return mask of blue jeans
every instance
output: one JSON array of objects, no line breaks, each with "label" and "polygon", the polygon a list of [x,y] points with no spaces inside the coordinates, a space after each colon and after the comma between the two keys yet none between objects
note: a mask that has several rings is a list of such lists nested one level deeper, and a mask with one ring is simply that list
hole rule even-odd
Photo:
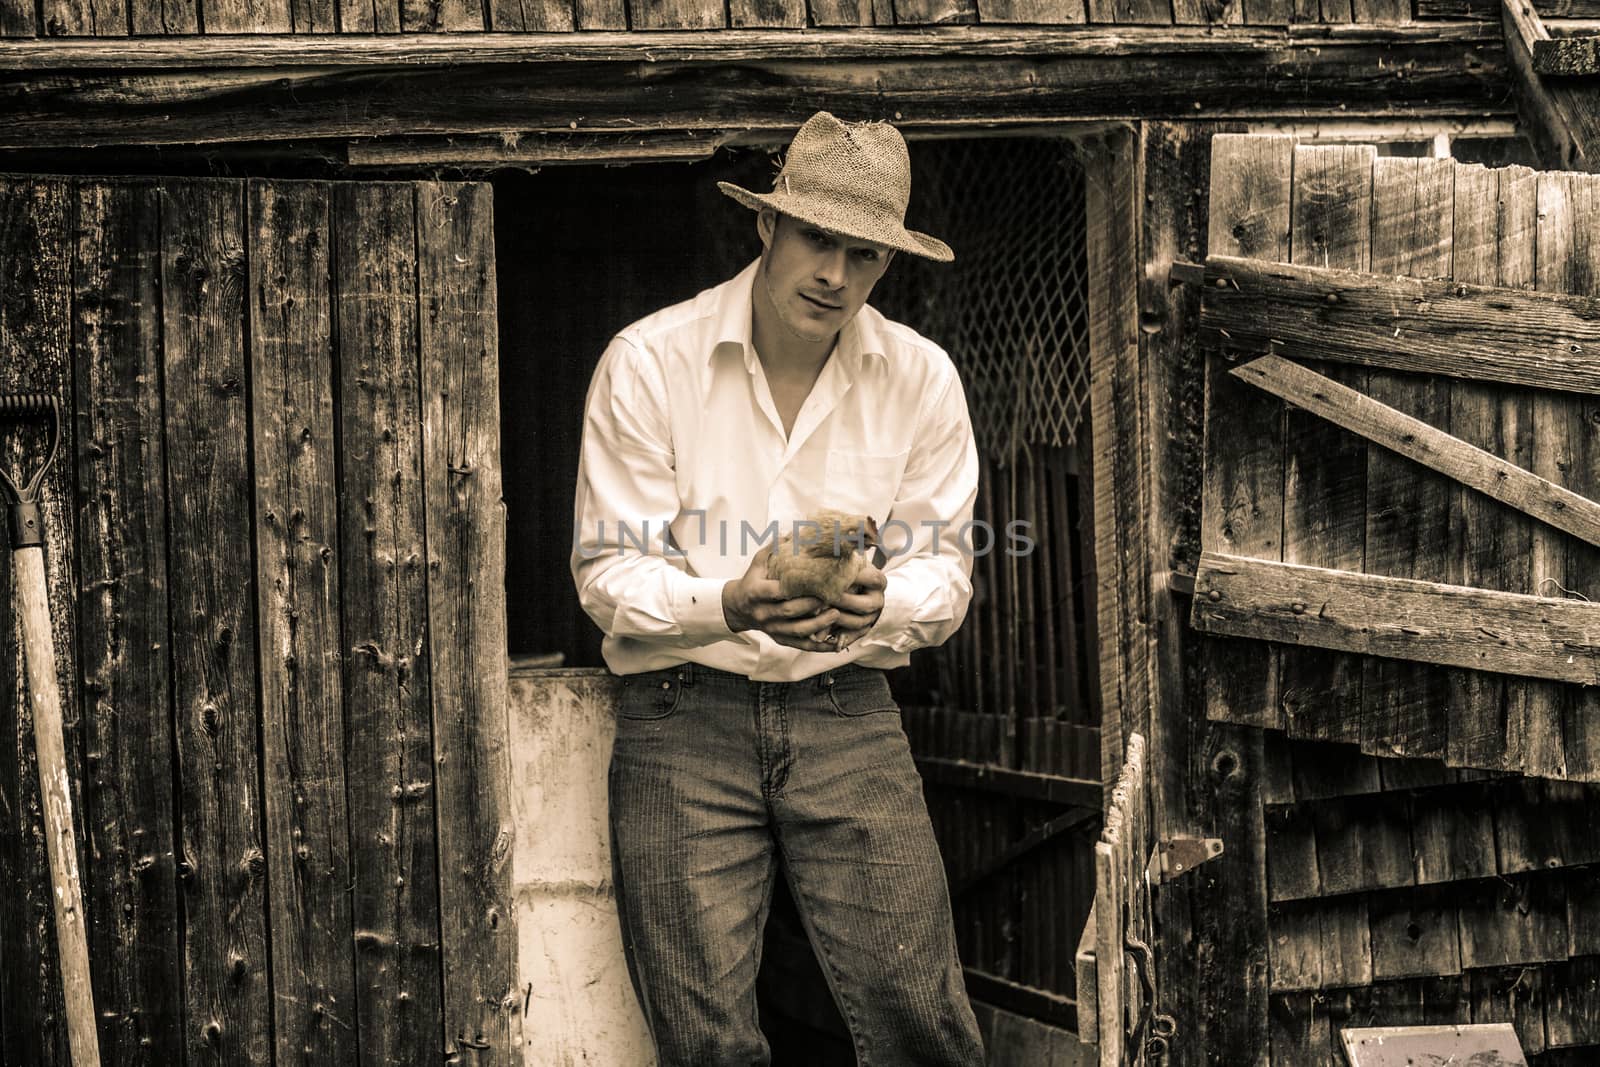
[{"label": "blue jeans", "polygon": [[782,869],[863,1067],[981,1067],[985,1058],[957,956],[946,878],[899,713],[882,670],[848,665],[796,683],[760,683],[692,663],[624,677],[609,781],[610,811],[618,902],[630,970],[663,1067],[748,1067],[770,1063],[769,1047],[757,1024],[756,976],[775,874]]}]

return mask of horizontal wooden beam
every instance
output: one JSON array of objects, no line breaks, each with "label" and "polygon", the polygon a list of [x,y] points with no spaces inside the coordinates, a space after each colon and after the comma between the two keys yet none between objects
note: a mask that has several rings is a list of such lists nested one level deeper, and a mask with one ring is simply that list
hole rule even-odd
[{"label": "horizontal wooden beam", "polygon": [[1191,616],[1192,627],[1201,632],[1591,685],[1600,683],[1600,604],[1369,575],[1205,552],[1201,558]]},{"label": "horizontal wooden beam", "polygon": [[266,38],[220,50],[215,38],[196,39],[188,60],[141,65],[138,39],[105,46],[106,56],[80,51],[81,67],[32,67],[49,54],[0,48],[0,148],[57,149],[94,145],[209,144],[293,140],[569,133],[792,129],[818,108],[933,130],[1164,117],[1265,120],[1277,117],[1491,117],[1509,114],[1508,83],[1498,39],[1478,26],[1441,36],[1401,28],[1300,39],[1276,30],[1164,29],[1158,34],[987,31],[992,37],[873,31],[792,31],[780,34],[668,35],[673,43],[651,44],[652,35],[611,35],[610,53],[588,42],[602,34],[543,35],[538,44],[455,36],[413,56],[404,37],[359,41],[360,49],[303,61],[317,49],[346,47],[344,41]]},{"label": "horizontal wooden beam", "polygon": [[1200,322],[1230,348],[1247,352],[1289,352],[1297,358],[1359,364],[1364,366],[1583,393],[1600,392],[1600,298],[1463,285],[1449,280],[1393,277],[1218,256],[1208,258]]},{"label": "horizontal wooden beam", "polygon": [[645,162],[690,162],[708,158],[723,146],[736,140],[736,135],[718,130],[702,131],[654,131],[641,134],[619,133],[592,134],[460,135],[443,138],[405,138],[352,142],[346,148],[346,162],[358,167],[519,165],[535,167],[573,165],[606,165]]},{"label": "horizontal wooden beam", "polygon": [[1103,789],[1100,782],[1039,772],[1023,771],[943,757],[917,756],[916,763],[925,781],[930,784],[980,790],[1020,798],[1101,810]]},{"label": "horizontal wooden beam", "polygon": [[1128,57],[1272,51],[1295,45],[1358,47],[1376,45],[1404,46],[1443,42],[1488,45],[1494,40],[1479,23],[1420,26],[1324,25],[1277,27],[1076,26],[963,26],[883,29],[723,30],[708,32],[456,33],[443,34],[231,35],[101,38],[0,39],[0,69],[11,72],[151,69],[208,69],[496,65],[558,62],[719,63],[805,59],[839,61],[956,56]]},{"label": "horizontal wooden beam", "polygon": [[1600,546],[1600,504],[1313,371],[1278,356],[1263,356],[1233,370],[1231,374],[1314,414],[1593,545]]}]

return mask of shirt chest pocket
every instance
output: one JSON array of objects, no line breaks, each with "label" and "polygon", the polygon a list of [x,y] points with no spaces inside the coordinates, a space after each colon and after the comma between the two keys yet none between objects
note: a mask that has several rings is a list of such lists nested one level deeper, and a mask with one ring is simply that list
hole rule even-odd
[{"label": "shirt chest pocket", "polygon": [[881,524],[886,520],[896,498],[910,450],[889,454],[872,454],[847,450],[829,449],[826,458],[823,499],[827,507],[853,514],[868,515]]}]

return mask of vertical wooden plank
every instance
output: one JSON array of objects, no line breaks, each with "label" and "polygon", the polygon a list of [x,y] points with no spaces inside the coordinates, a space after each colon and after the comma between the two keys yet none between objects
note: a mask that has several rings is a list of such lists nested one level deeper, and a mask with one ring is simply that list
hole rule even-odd
[{"label": "vertical wooden plank", "polygon": [[[1568,209],[1571,240],[1566,248],[1565,291],[1586,296],[1600,295],[1600,242],[1595,232],[1600,223],[1600,180],[1592,175],[1571,176]],[[1567,777],[1584,781],[1600,781],[1600,693],[1593,687],[1569,687],[1569,700],[1564,709],[1564,747]],[[1564,485],[1589,499],[1600,499],[1600,396],[1582,395],[1561,398],[1568,410],[1572,455]],[[1592,599],[1596,596],[1596,580],[1600,573],[1600,549],[1569,537],[1563,538],[1567,554],[1566,571],[1582,594]]]},{"label": "vertical wooden plank", "polygon": [[1411,0],[1351,0],[1352,21],[1365,25],[1401,25],[1410,23],[1412,19]]},{"label": "vertical wooden plank", "polygon": [[[1285,415],[1283,558],[1285,562],[1360,571],[1363,554],[1362,507],[1366,489],[1364,441],[1306,412],[1291,408]],[[1292,235],[1294,264],[1363,271],[1369,269],[1372,166],[1376,151],[1370,146],[1301,146],[1295,151]],[[1359,720],[1352,710],[1361,707],[1361,670],[1359,657],[1316,650],[1284,650],[1281,671],[1282,702],[1290,736],[1319,740],[1354,742],[1359,739]],[[1361,389],[1365,372],[1353,367],[1315,367],[1342,384]]]},{"label": "vertical wooden plank", "polygon": [[516,987],[516,945],[508,863],[512,836],[506,699],[505,526],[501,484],[499,393],[493,195],[489,184],[422,183],[417,186],[421,376],[428,568],[428,591],[439,846],[441,855],[440,908],[444,971],[446,1054],[469,1048],[501,1050],[483,1058],[512,1060],[521,1046]]},{"label": "vertical wooden plank", "polygon": [[1289,805],[1268,809],[1265,814],[1266,844],[1269,900],[1302,899],[1319,895],[1321,886],[1317,863],[1315,826],[1310,805]]},{"label": "vertical wooden plank", "polygon": [[1179,25],[1238,25],[1244,22],[1245,7],[1244,0],[1172,0],[1172,22]]},{"label": "vertical wooden plank", "polygon": [[1498,872],[1492,815],[1486,787],[1479,782],[1459,786],[1422,790],[1410,795],[1409,804],[1416,884],[1422,885],[1493,876]]},{"label": "vertical wooden plank", "polygon": [[289,0],[293,32],[298,35],[331,33],[337,32],[336,19],[336,0]]},{"label": "vertical wooden plank", "polygon": [[420,1049],[434,1049],[443,1039],[434,770],[430,708],[431,666],[428,643],[422,421],[419,374],[415,219],[412,186],[394,183],[337,184],[334,202],[335,316],[339,374],[338,407],[343,455],[340,491],[342,614],[346,653],[344,697],[350,736],[361,740],[347,754],[352,849],[358,1031],[363,1064],[410,1065]]},{"label": "vertical wooden plank", "polygon": [[1542,1052],[1546,1043],[1545,971],[1538,968],[1519,967],[1507,969],[1488,969],[1466,972],[1467,993],[1474,1023],[1510,1022],[1514,1027],[1524,1051],[1530,1055]]},{"label": "vertical wooden plank", "polygon": [[[52,627],[64,721],[76,705],[78,691],[74,633],[72,472],[75,421],[70,418],[72,390],[71,319],[72,191],[65,181],[0,180],[0,392],[37,391],[56,396],[64,407],[62,448],[41,488]],[[0,999],[5,1005],[3,1048],[13,1063],[48,1065],[67,1063],[69,1055],[56,952],[53,906],[37,772],[32,714],[18,632],[12,559],[8,537],[0,554],[0,619],[0,699],[10,711],[0,749],[0,884],[6,887],[6,905],[0,909],[0,942],[8,961],[0,970]],[[15,477],[38,469],[45,456],[45,435],[38,420],[1,421],[0,460]],[[84,858],[81,739],[68,722],[65,743],[80,858],[79,869],[86,884],[95,869]]]},{"label": "vertical wooden plank", "polygon": [[199,0],[128,0],[131,34],[152,36],[198,34],[199,30]]},{"label": "vertical wooden plank", "polygon": [[[1559,963],[1546,970],[1547,988],[1546,1013],[1548,1042],[1553,1046],[1600,1046],[1600,957],[1588,956]],[[1594,1049],[1589,1047],[1587,1054],[1592,1057]]]},{"label": "vertical wooden plank", "polygon": [[1310,993],[1293,993],[1271,997],[1271,1061],[1275,1067],[1327,1067],[1331,1045],[1330,1019],[1321,997]]},{"label": "vertical wooden plank", "polygon": [[[1207,358],[1201,531],[1203,545],[1210,550],[1265,559],[1281,559],[1283,523],[1283,436],[1281,403],[1233,378],[1228,353],[1214,353]],[[1241,256],[1280,262],[1289,260],[1291,182],[1294,147],[1293,138],[1219,134],[1213,139],[1208,254]],[[1251,726],[1282,728],[1278,690],[1279,653],[1267,644],[1242,647],[1237,642],[1206,638],[1200,646],[1207,662],[1206,716]]]},{"label": "vertical wooden plank", "polygon": [[807,12],[805,0],[729,0],[729,20],[732,28],[802,28],[806,26]]},{"label": "vertical wooden plank", "polygon": [[628,0],[629,27],[634,30],[679,29],[719,29],[725,27],[726,15],[723,4],[704,0]]},{"label": "vertical wooden plank", "polygon": [[78,620],[89,780],[86,815],[94,864],[85,872],[102,1058],[113,1064],[180,1064],[180,967],[170,686],[168,659],[165,487],[161,404],[160,263],[159,209],[153,184],[95,183],[78,187],[74,289],[75,410],[83,447],[77,450],[77,517],[80,595]]},{"label": "vertical wooden plank", "polygon": [[[1492,170],[1475,166],[1457,166],[1453,277],[1465,283],[1529,289],[1533,284],[1537,184],[1531,169],[1517,167]],[[1451,712],[1445,758],[1454,766],[1517,770],[1522,765],[1529,689],[1538,683],[1511,680],[1488,672],[1449,672]],[[1521,593],[1533,593],[1531,562],[1533,521],[1465,487],[1452,488],[1451,566],[1447,580],[1452,583]],[[1532,392],[1459,380],[1450,384],[1450,433],[1527,469],[1533,465]],[[1545,703],[1550,702],[1557,687],[1545,684]]]},{"label": "vertical wooden plank", "polygon": [[1474,921],[1461,923],[1460,951],[1462,967],[1477,968],[1565,961],[1568,944],[1565,883],[1560,879],[1536,872],[1459,886],[1455,893],[1461,915],[1472,915]]},{"label": "vertical wooden plank", "polygon": [[339,26],[343,33],[396,33],[401,31],[400,12],[400,0],[338,0]]},{"label": "vertical wooden plank", "polygon": [[205,31],[209,34],[288,33],[293,30],[290,0],[201,0]]},{"label": "vertical wooden plank", "polygon": [[[1176,810],[1173,798],[1162,801],[1158,816],[1241,845],[1196,872],[1190,888],[1194,943],[1212,946],[1193,966],[1195,1040],[1180,1053],[1190,1065],[1235,1057],[1241,1064],[1265,1067],[1269,1051],[1267,997],[1268,941],[1265,836],[1261,803],[1263,752],[1262,732],[1249,726],[1277,723],[1275,657],[1267,646],[1230,649],[1219,641],[1201,646],[1205,696],[1184,694],[1211,717],[1246,723],[1195,728],[1184,751],[1169,729],[1155,758],[1163,763],[1181,758],[1186,810]],[[1281,424],[1278,407],[1237,389],[1222,355],[1209,355],[1205,372],[1205,456],[1200,532],[1204,544],[1230,544],[1242,554],[1278,559],[1281,541]],[[1208,181],[1191,178],[1208,202],[1203,252],[1287,260],[1293,139],[1219,134],[1211,137]],[[1216,446],[1223,439],[1250,443],[1236,452]],[[1193,306],[1184,306],[1184,328],[1193,329]],[[1178,911],[1163,904],[1164,919]]]},{"label": "vertical wooden plank", "polygon": [[1410,834],[1405,817],[1406,807],[1385,794],[1370,793],[1314,804],[1314,813],[1322,892],[1327,893],[1347,893],[1370,888],[1410,885],[1414,877]]},{"label": "vertical wooden plank", "polygon": [[50,37],[79,36],[106,37],[128,36],[129,30],[129,11],[126,0],[41,0],[42,35]]},{"label": "vertical wooden plank", "polygon": [[356,1063],[349,841],[339,620],[338,522],[330,296],[330,189],[319,183],[253,182],[249,185],[252,440],[255,463],[255,526],[262,699],[262,759],[266,774],[265,807],[269,862],[275,1034],[279,1062]]},{"label": "vertical wooden plank", "polygon": [[[437,33],[442,32],[474,32],[486,30],[484,0],[400,0],[402,31],[407,32]],[[570,29],[571,6],[569,2],[558,7],[555,12],[566,14],[567,25],[543,27],[549,29]]]},{"label": "vertical wooden plank", "polygon": [[162,274],[166,436],[173,683],[182,810],[179,866],[183,896],[185,971],[185,1048],[192,1061],[267,1062],[270,1058],[265,893],[266,860],[261,833],[261,785],[258,759],[257,648],[252,595],[251,465],[248,444],[245,338],[246,255],[242,182],[170,181],[162,187]]},{"label": "vertical wooden plank", "polygon": [[[1586,250],[1588,239],[1584,232],[1593,222],[1576,216],[1577,176],[1564,173],[1543,173],[1537,177],[1536,288],[1553,292],[1586,291],[1590,282],[1580,273],[1588,269]],[[1532,776],[1567,777],[1566,723],[1573,701],[1572,687],[1531,687],[1522,771]],[[1565,486],[1573,478],[1579,444],[1572,418],[1576,404],[1571,398],[1540,390],[1532,396],[1532,471]],[[1556,597],[1581,584],[1568,570],[1567,537],[1536,522],[1532,528],[1531,577],[1534,592]]]},{"label": "vertical wooden plank", "polygon": [[[982,22],[986,24],[1006,23],[1025,24],[1082,24],[1088,19],[1084,0],[978,0],[978,11]],[[813,13],[818,8],[818,0],[812,0]]]},{"label": "vertical wooden plank", "polygon": [[[572,0],[489,0],[489,16],[492,29],[501,32],[565,32],[575,28],[588,29],[627,29],[626,19],[621,0],[579,0],[576,15]],[[583,24],[582,19],[586,11],[592,20],[598,20],[591,24]]]},{"label": "vertical wooden plank", "polygon": [[[1369,573],[1432,581],[1447,580],[1449,567],[1450,482],[1386,450],[1368,449],[1365,570]],[[1383,157],[1374,161],[1371,270],[1379,274],[1424,277],[1447,277],[1451,271],[1454,210],[1454,162],[1442,159]],[[1427,665],[1371,658],[1365,664],[1363,749],[1382,755],[1443,756],[1446,741],[1449,688],[1444,670]],[[1374,398],[1434,426],[1449,425],[1450,384],[1443,376],[1407,375],[1374,371],[1368,375],[1367,392]]]},{"label": "vertical wooden plank", "polygon": [[819,28],[870,26],[875,25],[873,6],[870,0],[810,0],[809,9],[812,24]]},{"label": "vertical wooden plank", "polygon": [[977,11],[976,0],[894,0],[893,7],[896,25],[911,25],[967,24],[977,22]]},{"label": "vertical wooden plank", "polygon": [[0,38],[13,37],[33,37],[38,35],[37,11],[34,4],[25,0],[0,0]]}]

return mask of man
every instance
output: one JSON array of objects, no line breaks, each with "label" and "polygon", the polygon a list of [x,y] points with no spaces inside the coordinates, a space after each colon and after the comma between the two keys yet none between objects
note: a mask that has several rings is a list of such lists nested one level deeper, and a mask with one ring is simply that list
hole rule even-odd
[{"label": "man", "polygon": [[[957,959],[947,886],[913,761],[883,671],[907,663],[910,650],[943,642],[961,625],[971,595],[969,533],[979,470],[963,388],[943,350],[864,305],[897,251],[950,261],[949,246],[903,226],[911,179],[904,139],[888,124],[844,124],[824,111],[800,128],[770,195],[719,183],[725,193],[756,212],[762,256],[733,279],[628,327],[608,345],[589,388],[576,496],[577,534],[571,567],[583,607],[605,633],[604,659],[624,683],[609,782],[617,897],[631,972],[663,1067],[768,1064],[770,1051],[756,1021],[755,978],[774,879],[783,872],[862,1063],[979,1066],[984,1056]],[[836,602],[783,597],[765,573],[774,538],[824,508],[875,518],[882,530],[885,566],[865,565],[855,585]]]}]

